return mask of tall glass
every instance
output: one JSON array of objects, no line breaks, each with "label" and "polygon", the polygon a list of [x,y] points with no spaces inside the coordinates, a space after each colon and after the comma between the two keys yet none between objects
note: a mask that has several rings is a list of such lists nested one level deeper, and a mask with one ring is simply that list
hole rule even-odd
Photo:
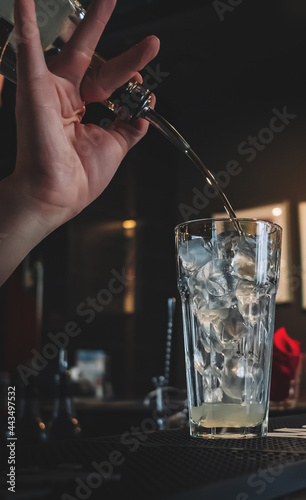
[{"label": "tall glass", "polygon": [[277,224],[253,219],[238,219],[242,234],[237,231],[237,226],[229,219],[204,219],[182,223],[175,227],[178,287],[181,297],[183,322],[190,431],[191,436],[211,438],[236,438],[262,436],[267,434],[275,310],[275,301],[279,280],[281,241],[282,230]]}]

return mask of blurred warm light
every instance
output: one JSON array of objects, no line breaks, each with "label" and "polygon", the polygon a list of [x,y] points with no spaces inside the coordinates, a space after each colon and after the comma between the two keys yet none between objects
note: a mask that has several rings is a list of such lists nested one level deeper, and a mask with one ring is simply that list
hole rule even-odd
[{"label": "blurred warm light", "polygon": [[43,431],[45,428],[45,424],[42,422],[41,423],[40,421],[39,426]]},{"label": "blurred warm light", "polygon": [[71,420],[74,425],[77,425],[78,424],[78,420],[76,418],[72,418]]},{"label": "blurred warm light", "polygon": [[122,225],[124,229],[133,229],[135,228],[137,224],[135,220],[127,220],[123,221]]},{"label": "blurred warm light", "polygon": [[280,216],[282,213],[282,209],[280,207],[276,207],[272,209],[272,214],[275,216]]}]

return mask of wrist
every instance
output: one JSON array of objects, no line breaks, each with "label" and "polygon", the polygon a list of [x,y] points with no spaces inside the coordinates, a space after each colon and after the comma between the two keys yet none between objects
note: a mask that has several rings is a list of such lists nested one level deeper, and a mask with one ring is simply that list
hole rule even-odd
[{"label": "wrist", "polygon": [[43,203],[33,198],[27,194],[26,187],[14,173],[0,182],[0,287],[30,251],[62,223],[62,216],[59,210],[52,210],[51,207],[43,206]]},{"label": "wrist", "polygon": [[25,228],[29,239],[40,241],[54,230],[72,217],[68,212],[67,208],[54,206],[45,199],[42,193],[39,199],[32,193],[33,189],[27,178],[25,180],[14,172],[9,176],[0,182],[0,198],[5,202],[7,209],[6,216],[14,219],[18,224],[20,231],[22,225]]}]

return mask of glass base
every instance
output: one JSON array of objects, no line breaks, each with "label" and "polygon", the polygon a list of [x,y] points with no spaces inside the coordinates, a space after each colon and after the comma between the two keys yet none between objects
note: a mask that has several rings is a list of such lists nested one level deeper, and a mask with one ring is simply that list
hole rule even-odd
[{"label": "glass base", "polygon": [[263,437],[267,435],[268,427],[266,421],[251,427],[204,427],[194,423],[195,422],[190,422],[190,435],[195,438],[214,439],[235,439],[248,438]]}]

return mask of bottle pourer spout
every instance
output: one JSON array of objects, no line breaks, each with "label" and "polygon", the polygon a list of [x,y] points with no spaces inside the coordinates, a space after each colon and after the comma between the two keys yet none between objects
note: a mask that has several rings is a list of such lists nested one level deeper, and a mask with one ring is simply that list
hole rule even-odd
[{"label": "bottle pourer spout", "polygon": [[140,117],[144,117],[149,110],[152,98],[152,94],[150,90],[146,89],[137,82],[128,82],[115,91],[112,95],[110,99],[105,100],[103,103],[107,108],[114,112],[120,119],[129,121]]}]

